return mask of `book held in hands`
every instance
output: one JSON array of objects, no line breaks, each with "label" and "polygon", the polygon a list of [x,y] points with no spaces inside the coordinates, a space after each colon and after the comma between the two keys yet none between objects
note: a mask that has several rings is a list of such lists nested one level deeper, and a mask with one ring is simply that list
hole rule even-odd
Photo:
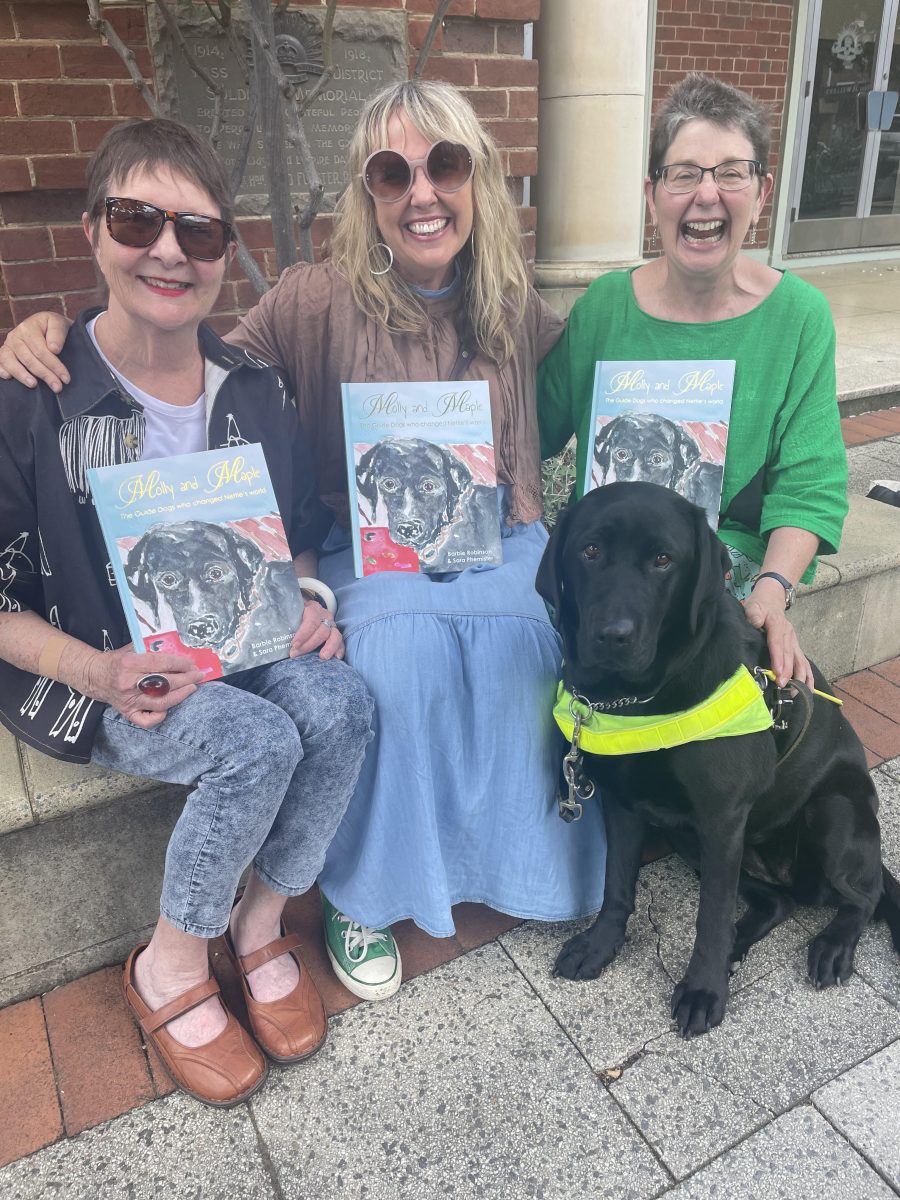
[{"label": "book held in hands", "polygon": [[711,527],[717,529],[735,369],[735,360],[598,361],[596,365],[590,426],[592,441],[586,465],[582,492],[616,481],[640,480],[671,488],[705,510]]},{"label": "book held in hands", "polygon": [[342,386],[355,570],[357,578],[384,571],[451,573],[479,564],[500,565],[502,558],[489,388],[485,381],[405,383],[351,383]]},{"label": "book held in hands", "polygon": [[261,444],[253,444],[89,469],[88,478],[135,651],[181,654],[191,657],[210,679],[285,658],[302,616],[303,602]]}]

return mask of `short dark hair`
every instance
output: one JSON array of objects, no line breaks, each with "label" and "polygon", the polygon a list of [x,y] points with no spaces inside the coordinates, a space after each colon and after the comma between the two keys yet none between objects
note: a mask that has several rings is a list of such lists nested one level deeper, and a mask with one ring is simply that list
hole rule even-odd
[{"label": "short dark hair", "polygon": [[104,202],[114,182],[121,183],[134,169],[166,167],[186,177],[206,191],[219,207],[221,219],[230,224],[234,218],[234,204],[229,176],[224,164],[204,137],[183,123],[168,118],[155,117],[148,119],[133,119],[116,126],[106,134],[88,163],[86,173],[87,187],[86,208],[92,222],[96,221],[103,209]]},{"label": "short dark hair", "polygon": [[652,180],[656,170],[663,165],[669,148],[682,126],[693,119],[703,119],[717,125],[738,130],[751,142],[755,159],[761,163],[763,175],[767,170],[771,133],[770,116],[766,107],[747,93],[706,74],[692,72],[670,89],[656,115],[650,138],[649,173]]}]

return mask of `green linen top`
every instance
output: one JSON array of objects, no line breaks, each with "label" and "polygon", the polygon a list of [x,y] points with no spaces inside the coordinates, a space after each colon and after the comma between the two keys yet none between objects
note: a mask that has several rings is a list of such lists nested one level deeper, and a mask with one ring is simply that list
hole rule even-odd
[{"label": "green linen top", "polygon": [[[573,306],[564,334],[543,361],[538,374],[538,410],[542,458],[558,453],[573,433],[577,433],[577,478],[580,482],[593,441],[589,427],[595,365],[598,360],[734,359],[736,364],[720,513],[719,536],[755,561],[762,562],[769,532],[783,526],[800,527],[820,537],[820,553],[836,552],[847,507],[847,467],[836,398],[834,324],[824,295],[787,271],[764,301],[742,316],[704,323],[673,322],[651,316],[639,309],[632,290],[631,271],[602,275]],[[814,575],[815,558],[802,578],[807,583]]]}]

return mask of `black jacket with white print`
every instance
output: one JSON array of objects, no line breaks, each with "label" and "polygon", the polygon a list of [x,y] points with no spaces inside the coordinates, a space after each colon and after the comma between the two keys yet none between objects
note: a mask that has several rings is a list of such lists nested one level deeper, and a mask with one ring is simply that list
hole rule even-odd
[{"label": "black jacket with white print", "polygon": [[[40,383],[36,391],[14,382],[0,382],[0,613],[33,610],[55,626],[96,648],[110,650],[131,643],[106,548],[87,483],[87,468],[140,460],[145,423],[141,406],[125,393],[97,353],[85,326],[101,309],[83,312],[71,329],[61,356],[72,382],[57,395]],[[209,449],[261,442],[292,554],[321,545],[332,518],[319,500],[310,451],[285,384],[277,372],[243,350],[227,344],[201,324],[198,341],[205,360],[207,442]],[[25,672],[0,659],[0,721],[19,739],[55,758],[87,763],[104,705],[62,684]]]}]

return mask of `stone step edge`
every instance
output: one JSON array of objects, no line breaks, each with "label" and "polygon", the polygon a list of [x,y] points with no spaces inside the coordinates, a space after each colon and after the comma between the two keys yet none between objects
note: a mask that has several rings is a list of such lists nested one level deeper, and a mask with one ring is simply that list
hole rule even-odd
[{"label": "stone step edge", "polygon": [[900,381],[895,381],[886,384],[839,392],[837,397],[840,416],[843,418],[888,410],[900,406]]},{"label": "stone step edge", "polygon": [[815,578],[811,583],[798,586],[798,597],[900,568],[900,509],[860,495],[850,495],[850,506],[840,549],[836,554],[820,556]]}]

